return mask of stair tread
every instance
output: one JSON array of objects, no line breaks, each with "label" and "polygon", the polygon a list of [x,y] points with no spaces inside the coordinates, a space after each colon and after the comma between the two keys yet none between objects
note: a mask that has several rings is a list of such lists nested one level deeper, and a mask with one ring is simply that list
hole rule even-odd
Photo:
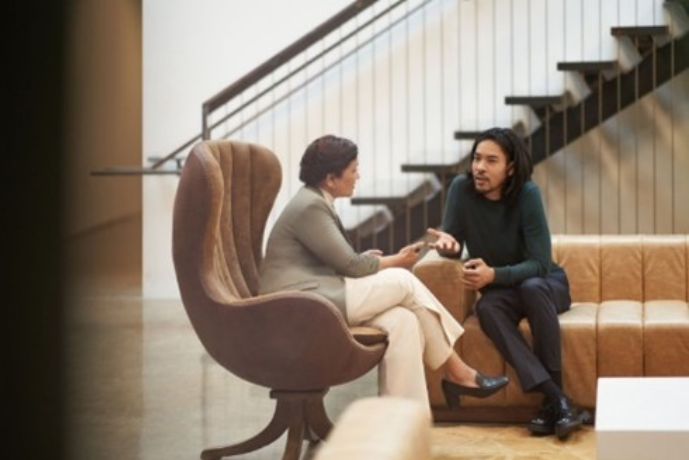
[{"label": "stair tread", "polygon": [[361,205],[380,205],[387,206],[393,208],[401,206],[406,205],[409,200],[409,198],[405,196],[364,196],[362,197],[357,197],[351,199],[352,204]]},{"label": "stair tread", "polygon": [[479,136],[482,132],[483,131],[462,131],[458,130],[454,132],[454,139],[457,140],[472,140]]},{"label": "stair tread", "polygon": [[424,198],[428,195],[437,192],[441,186],[437,180],[432,176],[421,174],[409,174],[390,179],[378,178],[375,184],[370,184],[359,187],[356,196],[351,198],[351,203],[358,205],[364,204],[369,205],[381,205],[393,207],[406,205],[417,201]]},{"label": "stair tread", "polygon": [[387,207],[378,205],[357,205],[355,206],[350,203],[337,202],[337,211],[345,229],[350,230],[357,229],[361,230],[361,227],[369,225],[375,227],[383,223],[389,223],[394,219]]},{"label": "stair tread", "polygon": [[541,107],[559,103],[562,101],[562,96],[505,96],[505,104],[510,105],[529,105],[535,107]]},{"label": "stair tread", "polygon": [[611,27],[611,34],[614,36],[650,36],[665,35],[669,34],[669,26],[622,26],[618,27]]},{"label": "stair tread", "polygon": [[402,172],[410,173],[413,172],[418,172],[440,174],[451,174],[457,172],[461,169],[460,162],[455,162],[453,163],[446,163],[406,164],[402,165]]},{"label": "stair tread", "polygon": [[576,71],[584,73],[596,73],[607,70],[614,70],[618,68],[618,64],[617,61],[566,61],[557,63],[557,69],[563,71]]},{"label": "stair tread", "polygon": [[95,170],[90,173],[93,175],[129,175],[133,176],[140,175],[180,175],[180,170],[163,169],[157,168],[156,169],[141,167],[107,167],[100,170]]}]

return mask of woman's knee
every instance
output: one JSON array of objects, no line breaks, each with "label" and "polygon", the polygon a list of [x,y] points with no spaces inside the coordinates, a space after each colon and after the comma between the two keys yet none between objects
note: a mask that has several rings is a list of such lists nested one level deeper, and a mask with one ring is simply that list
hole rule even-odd
[{"label": "woman's knee", "polygon": [[374,318],[371,322],[387,331],[391,340],[397,337],[404,339],[415,336],[420,334],[420,326],[417,316],[411,311],[402,307],[394,307],[390,309]]},{"label": "woman's knee", "polygon": [[379,272],[379,275],[381,278],[386,280],[385,282],[390,283],[402,288],[409,289],[417,279],[414,274],[409,271],[409,270],[397,267],[390,267],[392,268],[387,268]]}]

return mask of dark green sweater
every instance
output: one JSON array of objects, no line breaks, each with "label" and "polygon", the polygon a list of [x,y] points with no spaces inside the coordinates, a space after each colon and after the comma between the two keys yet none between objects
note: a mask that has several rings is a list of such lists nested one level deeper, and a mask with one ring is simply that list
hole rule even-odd
[{"label": "dark green sweater", "polygon": [[510,202],[503,199],[495,201],[489,200],[476,191],[466,175],[460,175],[454,179],[448,191],[444,219],[444,231],[453,235],[462,246],[466,248],[471,258],[481,258],[495,270],[494,285],[514,286],[531,277],[546,275],[551,269],[560,269],[552,260],[551,237],[540,192],[536,184],[530,180],[526,182],[514,201]]}]

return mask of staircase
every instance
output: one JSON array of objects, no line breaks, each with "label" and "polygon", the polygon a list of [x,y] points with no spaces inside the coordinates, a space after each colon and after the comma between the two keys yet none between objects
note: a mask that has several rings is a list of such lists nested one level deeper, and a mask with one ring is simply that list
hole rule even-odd
[{"label": "staircase", "polygon": [[[540,171],[578,157],[569,153],[594,129],[687,70],[689,55],[686,30],[665,18],[666,11],[680,12],[687,26],[687,0],[668,1],[662,17],[658,16],[658,0],[634,0],[635,9],[615,2],[523,0],[368,0],[355,2],[235,82],[202,104],[202,131],[170,153],[145,151],[150,166],[143,168],[108,168],[95,174],[177,174],[192,144],[206,138],[234,138],[264,144],[281,156],[284,166],[283,194],[290,196],[299,185],[294,170],[303,149],[314,137],[328,132],[349,137],[359,143],[362,179],[352,200],[337,200],[338,211],[357,249],[379,248],[389,253],[425,235],[425,229],[441,225],[446,188],[452,179],[469,167],[468,148],[478,133],[495,125],[510,126],[523,136]],[[538,59],[545,46],[533,51],[527,46],[543,43],[542,29],[563,27],[582,28],[575,44],[552,45],[559,50],[557,56],[589,56],[597,54],[575,49],[587,39],[586,31],[594,27],[596,36],[588,41],[617,45],[633,55],[600,51],[600,59],[561,59],[551,54],[543,67],[529,66],[528,85],[519,71]],[[689,162],[683,146],[673,147],[671,168]],[[146,207],[161,205],[154,199],[165,194],[161,179],[153,182],[153,200],[146,200]],[[604,7],[617,8],[614,22],[608,14],[603,28],[594,25],[605,21],[598,14]],[[650,158],[633,164],[632,175],[641,176]],[[686,186],[672,186],[672,200],[680,200]],[[512,87],[495,80],[498,73],[509,74]],[[579,163],[581,190],[590,175]],[[552,82],[576,80],[576,88],[546,83]],[[652,2],[654,14],[633,15],[636,8],[645,11]],[[689,225],[683,217],[677,231],[686,232]],[[679,134],[687,127],[678,123],[670,128]],[[626,198],[617,198],[616,208],[624,208]],[[641,220],[646,210],[636,210],[634,219]],[[682,214],[680,206],[674,206],[673,219]],[[480,59],[487,53],[495,61],[486,63]],[[654,213],[667,192],[662,189]],[[286,200],[279,197],[275,207],[279,210]],[[557,31],[551,36],[567,38],[565,32]],[[646,27],[629,27],[625,24],[653,24]],[[604,200],[602,186],[595,200]],[[497,43],[492,50],[484,43]],[[560,9],[554,16],[548,9]]]},{"label": "staircase", "polygon": [[[631,70],[623,73],[616,61],[558,62],[557,69],[564,72],[577,72],[583,77],[592,92],[577,104],[567,104],[567,94],[535,96],[507,96],[503,102],[507,105],[518,105],[529,106],[541,124],[535,130],[528,132],[522,123],[512,126],[515,131],[522,134],[535,164],[544,161],[561,149],[601,124],[689,67],[689,33],[675,40],[669,39],[669,29],[665,26],[613,27],[610,32],[614,37],[631,39],[640,56],[640,62]],[[424,238],[426,228],[441,226],[445,191],[454,176],[467,170],[470,164],[469,152],[463,152],[454,162],[439,164],[404,164],[400,170],[404,173],[433,173],[442,185],[438,192],[421,199],[417,196],[397,197],[392,203],[389,198],[375,197],[359,197],[352,199],[352,204],[378,204],[390,207],[394,217],[388,226],[364,237],[355,228],[353,232],[362,249],[368,247],[390,246],[397,250],[412,240]],[[470,140],[476,137],[481,131],[456,131],[453,138],[457,140]],[[606,74],[615,74],[610,78],[606,78]]]}]

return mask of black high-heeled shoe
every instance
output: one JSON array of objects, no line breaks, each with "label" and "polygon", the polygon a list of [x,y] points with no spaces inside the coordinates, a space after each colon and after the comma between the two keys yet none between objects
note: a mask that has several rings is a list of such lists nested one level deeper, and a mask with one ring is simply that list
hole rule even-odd
[{"label": "black high-heeled shoe", "polygon": [[495,393],[504,387],[510,382],[508,376],[488,377],[477,371],[475,380],[479,387],[468,387],[451,382],[443,378],[441,384],[447,404],[450,408],[460,408],[459,396],[463,395],[481,398],[485,398]]}]

